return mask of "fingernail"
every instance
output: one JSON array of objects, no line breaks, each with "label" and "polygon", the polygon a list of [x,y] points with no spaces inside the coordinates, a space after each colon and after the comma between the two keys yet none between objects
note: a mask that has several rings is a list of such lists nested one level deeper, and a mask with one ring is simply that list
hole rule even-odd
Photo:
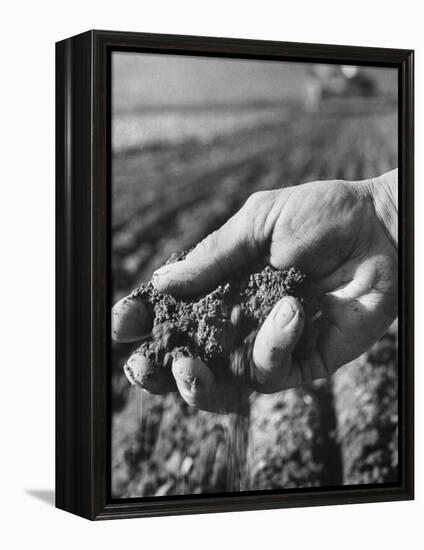
[{"label": "fingernail", "polygon": [[294,308],[289,300],[283,300],[277,310],[274,317],[274,322],[279,328],[283,328],[287,326],[293,320],[298,310]]}]

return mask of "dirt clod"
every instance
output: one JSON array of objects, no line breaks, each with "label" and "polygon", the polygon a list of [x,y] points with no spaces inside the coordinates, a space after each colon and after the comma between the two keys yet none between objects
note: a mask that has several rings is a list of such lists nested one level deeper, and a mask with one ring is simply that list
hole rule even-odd
[{"label": "dirt clod", "polygon": [[[149,339],[141,344],[136,353],[144,355],[151,363],[159,368],[170,367],[173,358],[180,356],[199,357],[209,365],[217,376],[223,377],[235,375],[231,371],[232,358],[236,350],[244,350],[251,354],[253,337],[275,304],[285,296],[294,296],[302,302],[305,310],[305,328],[302,337],[295,350],[295,356],[305,355],[313,347],[316,337],[315,323],[311,320],[319,308],[318,300],[311,286],[306,284],[304,275],[293,267],[287,270],[279,271],[268,266],[251,274],[239,273],[230,280],[225,281],[207,294],[188,297],[176,297],[157,291],[151,282],[141,284],[131,295],[146,304],[153,320],[153,328]],[[184,259],[185,253],[175,254],[165,263],[170,263]]]}]

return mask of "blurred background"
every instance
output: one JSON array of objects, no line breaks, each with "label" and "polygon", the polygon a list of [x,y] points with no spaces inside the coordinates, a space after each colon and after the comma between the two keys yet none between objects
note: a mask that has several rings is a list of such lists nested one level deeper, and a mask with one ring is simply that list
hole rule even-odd
[{"label": "blurred background", "polygon": [[[392,69],[316,64],[305,64],[114,52],[112,62],[112,299],[113,303],[151,276],[153,270],[174,252],[187,249],[225,222],[254,191],[283,187],[320,179],[356,180],[378,175],[397,166],[397,71]],[[397,323],[368,353],[338,371],[331,379],[270,396],[252,395],[247,457],[243,462],[243,491],[393,482],[398,477],[397,358]],[[241,489],[234,481],[234,463],[238,459],[230,418],[191,409],[176,394],[154,396],[130,387],[121,367],[135,346],[112,343],[112,495],[117,498],[222,492]]]}]

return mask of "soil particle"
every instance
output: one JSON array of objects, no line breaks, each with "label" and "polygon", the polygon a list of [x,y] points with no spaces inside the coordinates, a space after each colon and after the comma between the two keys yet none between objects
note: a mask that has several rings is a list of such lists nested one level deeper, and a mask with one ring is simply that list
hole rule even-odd
[{"label": "soil particle", "polygon": [[[293,267],[287,270],[279,271],[268,266],[252,273],[240,272],[231,279],[224,282],[207,294],[189,297],[176,297],[157,291],[151,282],[141,284],[132,294],[132,298],[138,298],[146,304],[153,320],[153,327],[150,339],[142,343],[136,352],[142,354],[156,366],[171,366],[171,359],[180,356],[201,357],[218,375],[227,376],[231,370],[232,357],[235,351],[248,347],[250,355],[252,337],[258,330],[276,302],[285,296],[294,296],[301,301],[305,309],[305,329],[302,337],[295,350],[295,356],[304,356],[313,347],[316,337],[316,324],[312,320],[319,308],[319,302],[310,285],[306,285],[304,275]],[[172,255],[164,265],[183,259],[187,252]]]}]

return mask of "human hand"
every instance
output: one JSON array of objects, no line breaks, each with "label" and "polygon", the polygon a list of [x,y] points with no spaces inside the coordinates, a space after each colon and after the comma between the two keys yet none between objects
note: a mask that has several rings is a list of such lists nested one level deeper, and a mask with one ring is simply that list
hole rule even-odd
[{"label": "human hand", "polygon": [[[264,262],[280,270],[294,266],[304,272],[322,297],[322,314],[317,344],[307,357],[294,360],[292,352],[302,333],[304,323],[302,306],[296,298],[286,297],[276,304],[258,332],[253,348],[253,384],[256,391],[272,393],[330,375],[339,367],[365,352],[387,329],[397,315],[397,175],[395,171],[375,179],[359,182],[329,181],[315,182],[279,190],[255,193],[237,213],[221,228],[207,237],[182,261],[167,265],[155,272],[152,282],[158,291],[179,295],[191,295],[207,291],[231,276],[234,271],[258,262]],[[181,358],[173,362],[172,371],[180,393],[187,402],[200,408],[222,412],[230,410],[234,397],[234,389],[218,384],[209,368],[199,359]],[[151,323],[141,303],[137,309],[128,307],[128,315],[121,315],[121,325],[116,329],[131,340],[143,330],[148,331]]]}]

